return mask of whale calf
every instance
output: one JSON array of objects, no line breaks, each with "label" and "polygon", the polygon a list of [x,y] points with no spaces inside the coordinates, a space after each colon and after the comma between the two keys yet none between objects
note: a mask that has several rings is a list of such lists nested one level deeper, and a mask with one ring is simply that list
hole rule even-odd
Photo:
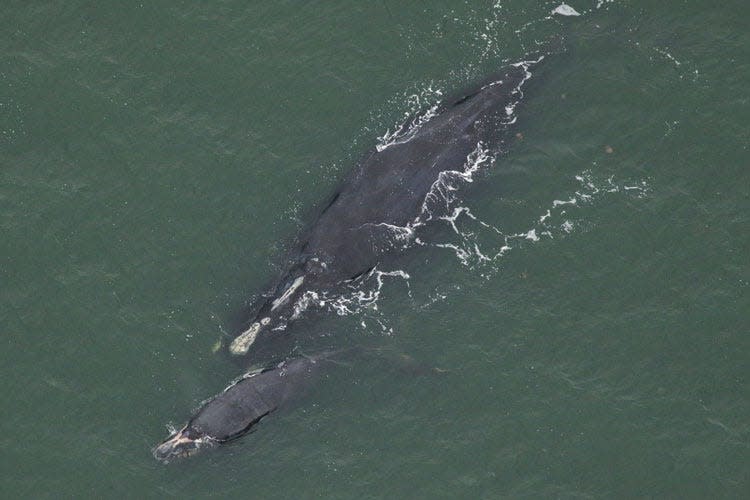
[{"label": "whale calf", "polygon": [[344,351],[328,351],[311,356],[303,356],[290,359],[269,367],[248,372],[229,386],[221,393],[202,405],[183,428],[173,433],[153,450],[154,457],[165,462],[193,455],[202,448],[214,446],[236,439],[249,432],[264,418],[287,405],[291,400],[304,394],[313,382],[319,378],[324,370],[334,364],[336,356]]},{"label": "whale calf", "polygon": [[436,107],[429,115],[391,143],[374,148],[359,164],[332,197],[316,220],[298,239],[286,269],[269,293],[255,304],[253,318],[229,345],[229,351],[236,355],[245,355],[261,333],[282,329],[298,316],[305,299],[337,293],[341,286],[373,270],[386,255],[407,247],[415,238],[415,230],[436,216],[431,203],[453,189],[456,178],[467,177],[467,162],[475,161],[488,150],[495,153],[502,149],[507,130],[515,121],[515,107],[522,97],[522,86],[531,76],[529,68],[540,60],[512,64],[484,85]]}]

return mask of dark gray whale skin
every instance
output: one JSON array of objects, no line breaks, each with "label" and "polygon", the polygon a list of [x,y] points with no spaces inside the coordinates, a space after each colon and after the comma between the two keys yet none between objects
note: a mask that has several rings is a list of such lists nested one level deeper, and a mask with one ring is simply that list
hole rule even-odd
[{"label": "dark gray whale skin", "polygon": [[[522,97],[521,86],[530,76],[528,69],[531,63],[525,62],[510,66],[486,84],[456,99],[449,99],[432,118],[386,147],[373,150],[345,181],[310,228],[300,236],[287,268],[267,298],[258,302],[253,322],[230,344],[230,353],[244,355],[258,336],[288,323],[295,315],[294,305],[305,292],[336,292],[337,288],[374,268],[388,254],[405,247],[403,235],[413,236],[413,230],[441,213],[425,212],[425,200],[435,194],[435,187],[443,173],[452,171],[460,176],[470,156],[476,152],[479,144],[495,154],[501,150],[507,131],[515,120],[513,109]],[[264,418],[285,406],[314,382],[342,351],[331,351],[312,356],[294,358],[265,369],[248,373],[202,406],[182,429],[173,433],[152,451],[156,458],[165,461],[193,454],[202,447],[224,443],[245,434]]]},{"label": "dark gray whale skin", "polygon": [[276,329],[283,329],[294,316],[294,304],[306,292],[336,292],[337,287],[373,269],[386,254],[402,249],[410,226],[419,225],[425,201],[442,172],[462,170],[469,156],[480,142],[494,152],[501,147],[507,131],[515,119],[511,110],[522,97],[521,86],[530,76],[528,69],[531,63],[519,63],[508,67],[488,83],[441,106],[433,117],[408,136],[383,149],[375,149],[358,165],[309,229],[300,236],[290,259],[290,264],[269,295],[252,308],[257,312],[245,331],[239,334],[228,347],[231,354],[245,355],[258,335]]},{"label": "dark gray whale skin", "polygon": [[227,442],[237,438],[252,430],[263,418],[287,405],[291,400],[304,394],[309,387],[335,362],[334,358],[344,351],[327,351],[316,355],[293,358],[267,368],[250,372],[229,386],[221,393],[204,404],[181,430],[173,433],[153,450],[154,457],[164,462],[193,455],[201,448]]}]

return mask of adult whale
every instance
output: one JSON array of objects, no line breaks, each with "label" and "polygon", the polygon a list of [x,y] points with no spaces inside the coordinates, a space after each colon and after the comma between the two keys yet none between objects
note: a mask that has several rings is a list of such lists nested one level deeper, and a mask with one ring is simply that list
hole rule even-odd
[{"label": "adult whale", "polygon": [[403,135],[387,145],[376,148],[365,158],[345,181],[310,228],[300,236],[287,268],[269,294],[254,306],[255,314],[245,330],[230,343],[229,350],[234,355],[244,355],[262,332],[282,329],[297,316],[305,297],[339,293],[344,284],[372,270],[386,254],[405,247],[414,239],[415,230],[436,215],[433,202],[454,188],[452,182],[459,178],[466,178],[472,163],[484,158],[487,151],[495,153],[501,148],[508,129],[515,121],[514,109],[522,97],[522,86],[532,76],[528,68],[538,61],[526,61],[510,65],[487,83],[434,109],[421,123],[416,123]]}]

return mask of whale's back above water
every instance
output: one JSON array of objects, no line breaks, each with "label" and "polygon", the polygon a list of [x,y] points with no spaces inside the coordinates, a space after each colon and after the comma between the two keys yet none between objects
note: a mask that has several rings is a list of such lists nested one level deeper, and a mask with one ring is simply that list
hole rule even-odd
[{"label": "whale's back above water", "polygon": [[441,215],[432,212],[428,202],[446,193],[439,193],[446,176],[463,175],[469,161],[488,149],[495,153],[500,149],[508,128],[514,121],[513,109],[521,98],[521,87],[530,75],[527,63],[512,65],[490,82],[439,107],[431,118],[389,144],[376,148],[364,158],[342,184],[318,218],[299,238],[288,268],[268,298],[261,302],[250,326],[230,344],[232,354],[245,354],[261,331],[284,328],[288,321],[297,316],[293,305],[306,292],[330,292],[343,282],[356,278],[379,264],[385,255],[408,246],[414,234],[413,230],[430,218]]}]

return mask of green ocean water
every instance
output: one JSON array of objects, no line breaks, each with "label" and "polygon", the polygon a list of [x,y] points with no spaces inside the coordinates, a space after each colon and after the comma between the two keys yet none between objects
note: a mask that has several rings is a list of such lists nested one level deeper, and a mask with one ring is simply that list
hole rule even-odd
[{"label": "green ocean water", "polygon": [[[746,2],[570,0],[580,17],[549,16],[560,2],[511,0],[450,2],[71,2],[6,2],[0,21],[0,318],[3,394],[0,496],[5,497],[449,498],[746,498],[750,487],[750,7]],[[508,150],[458,192],[456,220],[436,223],[425,245],[406,251],[386,272],[377,302],[342,316],[331,310],[289,330],[296,352],[364,344],[403,354],[448,373],[417,376],[385,358],[348,363],[333,372],[293,409],[262,422],[255,433],[182,462],[164,465],[153,459],[150,449],[243,369],[211,347],[235,333],[243,311],[280,272],[286,250],[345,174],[387,133],[440,99],[510,64],[548,52],[528,83]]]}]

